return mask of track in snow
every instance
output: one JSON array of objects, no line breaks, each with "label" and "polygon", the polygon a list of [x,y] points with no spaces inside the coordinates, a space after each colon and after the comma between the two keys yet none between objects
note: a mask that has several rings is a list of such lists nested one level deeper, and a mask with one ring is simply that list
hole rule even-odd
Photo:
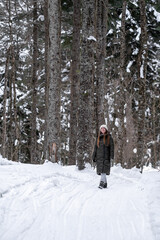
[{"label": "track in snow", "polygon": [[[3,192],[3,196],[0,200],[0,239],[3,240],[67,240],[100,240],[155,240],[154,236],[151,230],[150,217],[146,209],[148,207],[144,190],[143,185],[139,183],[139,179],[136,177],[125,176],[116,172],[111,173],[111,175],[108,179],[109,188],[102,190],[98,189],[99,178],[94,171],[91,170],[80,172],[68,167],[68,168],[57,167],[51,175],[52,168],[47,176],[47,168],[43,171],[38,168],[32,169],[32,165],[27,173],[26,165],[24,169],[18,169],[21,175],[26,176],[21,183],[16,184],[16,174],[12,174],[15,180],[15,185],[8,190]],[[36,175],[33,174],[36,169]]]}]

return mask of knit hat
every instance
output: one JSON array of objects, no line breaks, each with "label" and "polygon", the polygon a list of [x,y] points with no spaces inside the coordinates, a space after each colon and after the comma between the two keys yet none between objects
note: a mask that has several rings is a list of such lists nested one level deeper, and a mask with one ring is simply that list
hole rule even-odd
[{"label": "knit hat", "polygon": [[101,125],[100,128],[101,131],[101,128],[106,128],[104,129],[108,130],[106,125]]}]

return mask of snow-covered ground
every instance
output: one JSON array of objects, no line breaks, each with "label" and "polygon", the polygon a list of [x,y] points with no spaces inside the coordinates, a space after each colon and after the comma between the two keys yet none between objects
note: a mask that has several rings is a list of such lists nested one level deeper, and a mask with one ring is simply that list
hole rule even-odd
[{"label": "snow-covered ground", "polygon": [[149,168],[144,169],[144,173],[140,174],[136,168],[129,170],[123,169],[119,166],[114,166],[111,171],[111,175],[108,178],[108,189],[100,189],[97,187],[99,183],[99,177],[93,169],[88,165],[84,171],[78,171],[75,166],[71,166],[65,167],[47,162],[42,165],[33,165],[16,163],[0,158],[0,240],[160,240],[160,171]]}]

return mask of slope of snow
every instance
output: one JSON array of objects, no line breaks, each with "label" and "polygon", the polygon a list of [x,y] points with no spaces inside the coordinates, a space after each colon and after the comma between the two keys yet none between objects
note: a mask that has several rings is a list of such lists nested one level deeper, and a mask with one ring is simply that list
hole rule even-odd
[{"label": "slope of snow", "polygon": [[59,165],[48,162],[42,165],[16,164],[9,165],[10,162],[0,160],[4,164],[0,166],[0,239],[3,240],[66,240],[124,240],[160,240],[160,172],[151,168],[145,169],[143,175],[136,169],[126,170],[118,166],[114,166],[108,179],[108,189],[101,190],[97,187],[99,183],[99,177],[93,169],[88,165],[84,171],[78,171],[75,166],[64,167]]}]

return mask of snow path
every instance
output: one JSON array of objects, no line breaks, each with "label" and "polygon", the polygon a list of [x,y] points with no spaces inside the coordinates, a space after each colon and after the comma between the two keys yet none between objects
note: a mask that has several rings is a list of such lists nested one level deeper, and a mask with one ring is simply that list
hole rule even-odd
[{"label": "snow path", "polygon": [[[0,166],[0,178],[1,182],[0,193],[3,195],[0,199],[0,240],[7,240],[91,240],[160,240],[160,219],[155,220],[154,215],[158,209],[160,213],[157,195],[155,197],[156,202],[152,210],[148,209],[152,204],[149,193],[151,186],[145,187],[146,178],[135,169],[131,171],[124,170],[119,167],[114,167],[108,179],[109,188],[101,190],[97,188],[99,181],[99,177],[90,167],[80,172],[74,167],[63,167],[56,164],[48,163],[40,166],[20,164],[18,165]],[[158,175],[157,182],[160,180]],[[160,187],[157,183],[156,188]]]}]

